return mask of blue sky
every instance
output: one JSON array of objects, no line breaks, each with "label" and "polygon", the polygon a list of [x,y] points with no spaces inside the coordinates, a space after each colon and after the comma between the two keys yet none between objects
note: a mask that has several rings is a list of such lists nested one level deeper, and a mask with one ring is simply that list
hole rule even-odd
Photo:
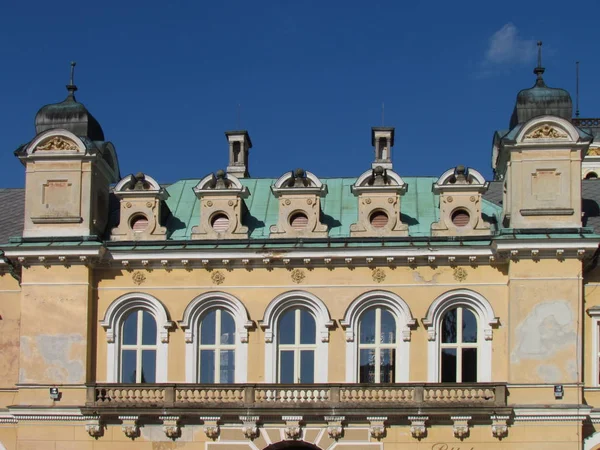
[{"label": "blue sky", "polygon": [[581,61],[581,117],[600,117],[600,90],[594,85],[600,69],[596,20],[600,12],[600,2],[583,2],[568,10],[564,2],[495,2],[303,1],[139,2],[135,1],[72,2],[31,0],[0,5],[0,168],[0,187],[23,187],[24,169],[11,152],[34,137],[34,115],[41,106],[65,99],[71,59],[76,61],[77,96],[103,125],[105,136],[117,146],[122,175],[143,170],[164,184],[183,178],[198,178],[227,165],[226,131],[238,127],[249,130],[254,145],[250,155],[250,170],[253,177],[274,177],[300,166],[320,176],[357,176],[371,166],[370,126],[381,126],[381,104],[385,103],[385,126],[396,126],[396,142],[393,150],[394,168],[402,176],[437,176],[456,164],[467,164],[491,178],[490,157],[493,130],[507,127],[518,90],[534,84],[535,42],[543,39],[546,84],[575,92],[575,60]]}]

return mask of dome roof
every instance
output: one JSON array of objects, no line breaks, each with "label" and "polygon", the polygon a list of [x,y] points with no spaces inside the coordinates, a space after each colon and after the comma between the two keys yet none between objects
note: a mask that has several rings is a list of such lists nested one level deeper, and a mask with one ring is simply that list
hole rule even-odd
[{"label": "dome roof", "polygon": [[80,137],[86,137],[93,141],[104,141],[104,133],[99,123],[92,115],[82,103],[77,102],[74,94],[77,88],[73,83],[73,69],[75,64],[72,62],[71,79],[70,84],[66,86],[68,91],[68,95],[66,99],[59,103],[46,105],[39,110],[35,119],[36,135],[46,130],[59,128],[68,130]]},{"label": "dome roof", "polygon": [[570,94],[564,89],[548,87],[545,83],[543,76],[545,70],[541,65],[541,42],[539,42],[538,66],[533,71],[537,78],[533,87],[521,90],[518,94],[515,106],[510,122],[510,129],[514,128],[517,124],[521,124],[526,122],[532,118],[542,115],[554,115],[571,121],[572,116],[572,100]]}]

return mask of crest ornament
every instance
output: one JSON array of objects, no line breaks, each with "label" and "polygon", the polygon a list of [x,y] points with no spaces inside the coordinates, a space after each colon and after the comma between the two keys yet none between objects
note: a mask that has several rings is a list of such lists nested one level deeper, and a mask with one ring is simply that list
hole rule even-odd
[{"label": "crest ornament", "polygon": [[75,143],[70,140],[65,139],[59,136],[55,136],[44,143],[37,146],[36,150],[46,151],[51,150],[73,150],[77,151],[78,147]]},{"label": "crest ornament", "polygon": [[386,277],[386,275],[385,271],[381,268],[374,268],[372,272],[372,278],[374,282],[380,283],[384,281]]},{"label": "crest ornament", "polygon": [[291,273],[291,278],[293,282],[299,284],[304,280],[306,276],[303,270],[299,269],[293,269]]},{"label": "crest ornament", "polygon": [[548,139],[567,138],[568,136],[564,133],[547,124],[543,125],[543,126],[536,129],[524,137],[527,139]]},{"label": "crest ornament", "polygon": [[139,286],[140,285],[146,281],[146,277],[145,274],[140,271],[135,271],[132,275],[132,277],[133,283]]},{"label": "crest ornament", "polygon": [[214,271],[211,276],[211,278],[214,284],[220,285],[224,282],[225,278],[225,277],[221,271]]},{"label": "crest ornament", "polygon": [[463,268],[461,267],[457,267],[454,269],[454,273],[453,275],[455,280],[461,282],[465,281],[468,275],[467,271]]}]

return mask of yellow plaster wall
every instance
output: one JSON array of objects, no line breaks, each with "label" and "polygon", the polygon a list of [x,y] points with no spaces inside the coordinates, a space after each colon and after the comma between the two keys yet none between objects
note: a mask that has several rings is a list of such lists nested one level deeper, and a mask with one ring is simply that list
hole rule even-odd
[{"label": "yellow plaster wall", "polygon": [[19,359],[19,331],[21,316],[21,289],[17,280],[6,271],[0,269],[0,408],[5,405],[6,394],[7,390],[13,389],[18,381]]}]

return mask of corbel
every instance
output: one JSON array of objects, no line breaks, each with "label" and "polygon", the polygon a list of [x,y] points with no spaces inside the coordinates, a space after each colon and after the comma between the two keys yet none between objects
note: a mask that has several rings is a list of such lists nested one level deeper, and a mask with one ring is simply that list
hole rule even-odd
[{"label": "corbel", "polygon": [[218,422],[220,420],[220,416],[202,416],[198,418],[203,421],[203,430],[205,434],[208,438],[212,440],[216,440],[219,436],[220,432],[220,428]]},{"label": "corbel", "polygon": [[340,439],[343,435],[343,422],[346,418],[343,416],[326,416],[324,421],[327,421],[327,430],[328,436],[336,441]]},{"label": "corbel", "polygon": [[100,419],[97,415],[96,417],[88,418],[85,428],[86,432],[92,437],[97,439],[102,436],[103,436],[104,432],[104,427]]},{"label": "corbel", "polygon": [[259,420],[259,416],[240,416],[239,418],[243,423],[242,427],[242,431],[245,437],[250,440],[253,440],[259,436],[258,424]]},{"label": "corbel", "polygon": [[160,416],[159,418],[163,423],[163,430],[167,438],[174,440],[181,436],[181,429],[180,418],[177,416]]},{"label": "corbel", "polygon": [[282,416],[282,420],[286,423],[284,431],[285,433],[286,439],[292,440],[296,440],[300,439],[301,435],[301,423],[304,417],[300,416]]},{"label": "corbel", "polygon": [[509,416],[504,416],[492,415],[491,417],[492,423],[491,428],[492,436],[500,440],[508,435],[508,422]]},{"label": "corbel", "polygon": [[410,429],[412,437],[419,440],[423,439],[427,434],[426,423],[429,419],[428,416],[409,416],[408,419],[410,423]]},{"label": "corbel", "polygon": [[377,416],[373,417],[366,417],[369,422],[369,432],[371,437],[380,440],[386,435],[386,429],[385,422],[389,418],[381,416]]},{"label": "corbel", "polygon": [[119,420],[121,420],[122,424],[121,428],[123,432],[128,438],[133,439],[139,436],[139,416],[131,415],[133,416],[119,416]]},{"label": "corbel", "polygon": [[451,416],[451,420],[453,421],[453,432],[455,437],[462,440],[469,436],[470,431],[469,428],[469,421],[473,418],[470,416]]}]

